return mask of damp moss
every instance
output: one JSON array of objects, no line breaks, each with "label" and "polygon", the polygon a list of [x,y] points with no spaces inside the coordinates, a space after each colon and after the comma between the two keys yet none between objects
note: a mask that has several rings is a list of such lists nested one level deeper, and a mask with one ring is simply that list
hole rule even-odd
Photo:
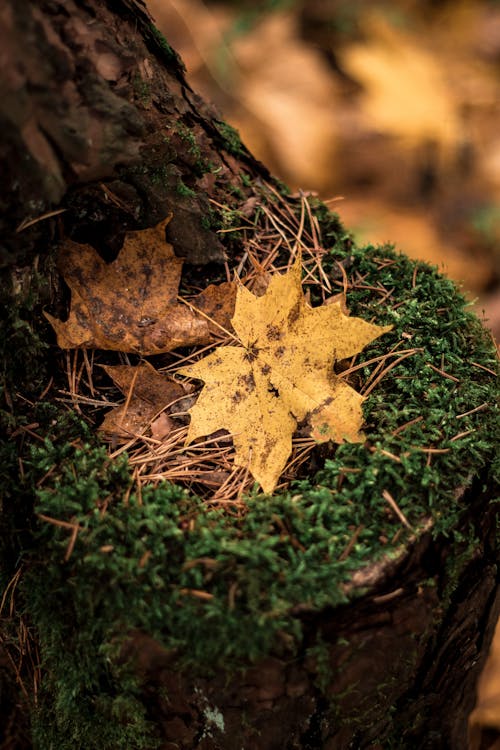
[{"label": "damp moss", "polygon": [[3,591],[15,569],[19,553],[29,532],[27,521],[33,502],[32,480],[23,473],[19,446],[27,446],[31,439],[28,430],[35,430],[40,421],[45,424],[50,422],[50,407],[43,403],[39,403],[39,397],[45,390],[51,374],[48,362],[47,325],[41,314],[42,305],[49,300],[50,292],[48,280],[51,274],[51,263],[46,263],[41,274],[36,270],[39,264],[35,261],[30,267],[11,270],[4,268],[0,275],[0,436],[0,590]]},{"label": "damp moss", "polygon": [[150,101],[151,97],[151,84],[143,79],[139,72],[133,74],[132,81],[132,86],[135,94],[140,101],[143,105],[147,105]]},{"label": "damp moss", "polygon": [[178,179],[176,187],[176,191],[179,196],[186,197],[192,197],[196,196],[196,192],[192,189],[187,186],[182,180],[183,179]]},{"label": "damp moss", "polygon": [[222,136],[224,147],[227,151],[235,156],[241,156],[245,154],[245,148],[242,142],[238,131],[234,127],[223,121],[217,120],[215,123],[218,133]]},{"label": "damp moss", "polygon": [[180,70],[185,71],[185,66],[180,57],[170,45],[164,36],[154,24],[150,24],[149,29],[150,35],[154,41],[156,48],[159,49],[168,63],[174,63]]},{"label": "damp moss", "polygon": [[136,682],[117,658],[124,637],[136,630],[148,632],[194,672],[236,668],[283,648],[285,633],[287,652],[300,648],[302,621],[292,613],[298,604],[314,612],[340,605],[363,592],[345,588],[353,572],[383,555],[396,554],[409,533],[383,501],[388,491],[415,530],[424,518],[432,518],[432,534],[448,535],[453,543],[465,506],[455,489],[470,484],[473,473],[492,485],[491,471],[498,434],[496,359],[490,340],[452,283],[424,264],[412,262],[389,248],[355,248],[334,216],[325,227],[331,253],[324,263],[334,273],[338,261],[348,260],[350,313],[394,327],[391,333],[374,342],[358,359],[367,364],[357,373],[362,383],[373,377],[377,364],[369,361],[393,348],[415,350],[384,375],[365,401],[366,443],[340,445],[316,473],[291,485],[288,491],[267,498],[256,493],[247,498],[248,512],[239,518],[210,507],[180,487],[169,484],[146,488],[139,497],[131,489],[127,460],[111,461],[87,426],[55,405],[39,406],[39,423],[45,427],[44,440],[25,441],[17,456],[7,442],[3,447],[12,477],[20,454],[23,466],[21,505],[27,518],[34,498],[33,528],[17,547],[24,571],[17,587],[20,606],[38,635],[43,679],[33,723],[38,748],[140,748],[154,746],[154,727],[147,718]]},{"label": "damp moss", "polygon": [[213,168],[213,164],[203,157],[202,151],[192,128],[189,127],[180,119],[175,126],[176,133],[187,148],[187,150],[192,159],[192,165],[196,174],[201,176],[203,173],[210,172]]},{"label": "damp moss", "polygon": [[241,182],[244,187],[251,187],[252,185],[252,177],[248,174],[244,172],[240,172],[239,175]]},{"label": "damp moss", "polygon": [[145,169],[143,173],[149,175],[152,185],[163,186],[167,186],[172,178],[173,169],[167,164],[160,164],[160,165],[148,168]]}]

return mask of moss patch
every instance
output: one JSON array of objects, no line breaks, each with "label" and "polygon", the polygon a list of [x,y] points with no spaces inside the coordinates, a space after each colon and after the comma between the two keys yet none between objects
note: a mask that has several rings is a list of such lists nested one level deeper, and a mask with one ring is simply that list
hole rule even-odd
[{"label": "moss patch", "polygon": [[245,154],[245,148],[242,142],[239,134],[237,130],[226,122],[218,120],[215,123],[218,132],[221,136],[223,140],[223,146],[227,151],[235,156],[241,156]]},{"label": "moss patch", "polygon": [[162,55],[167,63],[174,63],[180,70],[185,71],[185,66],[181,59],[175,51],[170,45],[162,33],[152,24],[149,25],[149,34],[154,42],[156,49],[162,53]]}]

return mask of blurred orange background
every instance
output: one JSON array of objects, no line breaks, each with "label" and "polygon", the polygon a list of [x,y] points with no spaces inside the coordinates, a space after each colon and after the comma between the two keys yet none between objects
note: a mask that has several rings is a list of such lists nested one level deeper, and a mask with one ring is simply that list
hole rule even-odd
[{"label": "blurred orange background", "polygon": [[[213,2],[198,0],[146,0],[160,30],[186,63],[189,84],[219,109],[221,117],[239,129],[242,139],[254,154],[291,187],[317,192],[338,214],[359,243],[392,243],[402,252],[435,265],[460,284],[486,326],[500,339],[500,3],[489,0],[268,0]],[[477,706],[471,720],[470,750],[500,750],[500,630],[480,686]]]},{"label": "blurred orange background", "polygon": [[148,0],[148,5],[163,33],[185,62],[192,87],[217,106],[224,118],[239,129],[245,143],[274,173],[292,187],[315,191],[335,209],[359,242],[392,242],[404,253],[436,265],[459,283],[498,338],[500,332],[500,7],[498,2],[479,0],[399,0],[395,3],[366,0],[265,0],[216,3],[199,0]]}]

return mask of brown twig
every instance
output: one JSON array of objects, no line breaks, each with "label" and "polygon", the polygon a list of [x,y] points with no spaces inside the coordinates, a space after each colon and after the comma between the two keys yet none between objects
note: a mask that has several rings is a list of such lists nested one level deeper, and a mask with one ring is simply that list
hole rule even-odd
[{"label": "brown twig", "polygon": [[384,499],[388,504],[402,523],[409,529],[412,530],[412,526],[411,525],[404,514],[401,510],[388,490],[385,489],[381,492]]}]

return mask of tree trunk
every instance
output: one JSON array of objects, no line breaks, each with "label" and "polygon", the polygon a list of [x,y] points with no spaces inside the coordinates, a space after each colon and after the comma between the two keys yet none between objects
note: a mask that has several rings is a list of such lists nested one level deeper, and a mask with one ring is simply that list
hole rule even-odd
[{"label": "tree trunk", "polygon": [[224,205],[233,205],[236,187],[245,192],[241,177],[246,172],[254,178],[269,178],[267,171],[247,152],[237,136],[185,83],[182,62],[154,26],[142,1],[130,0],[109,5],[89,2],[6,3],[2,11],[1,43],[4,50],[1,105],[3,178],[1,187],[3,260],[28,254],[51,236],[42,222],[20,232],[18,228],[63,204],[69,213],[64,217],[66,232],[118,249],[126,229],[154,224],[175,208],[168,235],[178,254],[192,264],[223,260],[224,249],[216,234],[201,220],[210,214],[208,198],[214,196]]},{"label": "tree trunk", "polygon": [[[336,219],[316,200],[290,195],[245,148],[234,131],[187,86],[180,59],[156,30],[141,0],[6,0],[1,10],[0,47],[3,51],[0,107],[2,180],[0,186],[3,285],[10,288],[3,380],[5,441],[3,452],[5,497],[2,502],[2,617],[1,697],[10,719],[0,731],[0,748],[128,748],[228,750],[338,749],[374,747],[464,749],[476,682],[499,614],[495,490],[490,466],[494,455],[495,412],[492,403],[492,349],[455,289],[423,264],[414,264],[386,249],[359,251]],[[237,225],[257,205],[298,218],[305,205],[312,207],[311,236],[317,228],[334,259],[328,272],[336,291],[346,283],[362,313],[377,315],[366,294],[378,295],[388,267],[402,283],[389,321],[400,327],[423,364],[393,379],[369,403],[366,446],[332,451],[336,474],[320,452],[288,492],[253,502],[243,519],[206,508],[160,488],[132,502],[128,473],[104,460],[94,437],[67,423],[53,382],[62,387],[61,362],[40,308],[51,304],[62,310],[68,297],[49,265],[53,249],[63,236],[93,245],[106,261],[118,256],[126,231],[152,226],[172,212],[166,238],[185,262],[186,275],[203,287],[220,278],[225,263],[232,272],[246,255]],[[149,535],[161,545],[163,556],[146,545],[140,555],[135,545]],[[157,578],[144,579],[150,556],[159,554]],[[394,436],[404,435],[408,424],[412,438],[394,449]],[[39,296],[29,307],[26,277]],[[33,721],[29,741],[24,715],[28,706]],[[348,515],[340,534],[335,508]],[[128,566],[135,555],[140,560],[132,574]],[[57,518],[51,504],[62,497]],[[425,422],[427,434],[412,431]],[[67,530],[77,529],[70,547]],[[43,282],[32,280],[39,267]],[[442,402],[431,401],[442,388]]]}]

